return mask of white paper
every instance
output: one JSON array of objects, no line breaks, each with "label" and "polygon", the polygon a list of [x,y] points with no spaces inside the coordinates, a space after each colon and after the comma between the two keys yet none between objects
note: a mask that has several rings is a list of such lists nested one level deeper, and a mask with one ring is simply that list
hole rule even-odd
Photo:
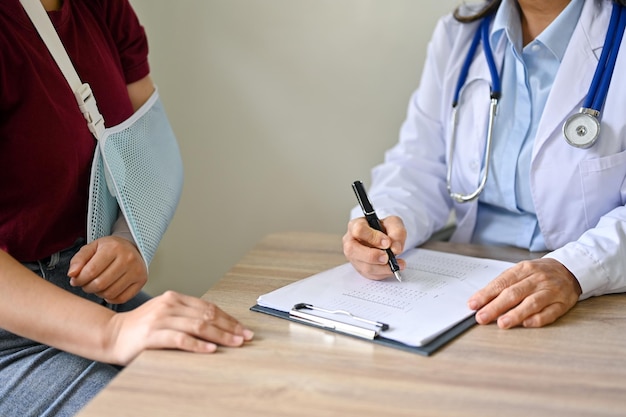
[{"label": "white paper", "polygon": [[[381,333],[382,337],[400,342],[410,346],[421,346],[474,313],[467,306],[468,298],[513,264],[508,262],[464,256],[422,249],[412,249],[401,256],[407,263],[407,268],[401,272],[403,283],[391,277],[383,281],[374,281],[363,277],[348,263],[301,280],[259,297],[257,303],[261,306],[289,313],[295,304],[304,303],[330,310],[345,310],[359,317],[388,324],[389,329]],[[344,315],[336,315],[335,320],[348,322]]]}]

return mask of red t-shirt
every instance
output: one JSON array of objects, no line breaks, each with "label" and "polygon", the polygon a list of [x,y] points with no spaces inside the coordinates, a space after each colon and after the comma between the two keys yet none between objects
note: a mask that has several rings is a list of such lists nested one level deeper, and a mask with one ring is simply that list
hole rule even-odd
[{"label": "red t-shirt", "polygon": [[[90,169],[96,141],[89,131],[71,90],[18,0],[0,0],[0,248],[21,261],[38,260],[70,246],[80,237],[85,237]],[[81,80],[90,84],[106,126],[113,126],[127,119],[133,112],[126,85],[149,75],[147,38],[128,0],[64,0],[61,10],[49,14]]]}]

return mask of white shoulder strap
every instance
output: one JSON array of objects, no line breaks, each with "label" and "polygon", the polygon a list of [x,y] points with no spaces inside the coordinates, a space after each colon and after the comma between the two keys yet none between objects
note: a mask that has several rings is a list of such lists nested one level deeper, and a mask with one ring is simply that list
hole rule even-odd
[{"label": "white shoulder strap", "polygon": [[105,129],[104,120],[97,107],[96,101],[88,83],[82,83],[61,41],[40,0],[20,0],[21,3],[25,10],[67,81],[74,94],[80,109],[87,122],[89,129],[96,139],[100,138]]}]

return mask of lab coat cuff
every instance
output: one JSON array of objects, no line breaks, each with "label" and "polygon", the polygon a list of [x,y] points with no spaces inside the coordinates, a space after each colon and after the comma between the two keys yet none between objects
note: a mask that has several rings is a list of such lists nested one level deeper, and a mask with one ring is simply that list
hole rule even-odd
[{"label": "lab coat cuff", "polygon": [[556,250],[545,255],[544,258],[548,258],[555,259],[566,267],[574,276],[578,281],[582,290],[579,300],[582,300],[594,296],[605,294],[605,288],[608,278],[606,272],[598,262],[588,253],[582,248],[574,244],[570,244]]}]

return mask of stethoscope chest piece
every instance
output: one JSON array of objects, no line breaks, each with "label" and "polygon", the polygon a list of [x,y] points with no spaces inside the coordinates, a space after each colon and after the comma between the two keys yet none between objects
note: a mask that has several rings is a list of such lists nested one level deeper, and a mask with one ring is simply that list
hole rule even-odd
[{"label": "stethoscope chest piece", "polygon": [[563,126],[563,134],[568,144],[578,148],[588,148],[594,145],[599,136],[600,128],[600,116],[608,91],[620,46],[626,27],[626,9],[615,2],[613,8],[602,52],[587,95],[579,112],[569,117]]},{"label": "stethoscope chest piece", "polygon": [[[468,50],[467,56],[460,71],[452,103],[452,125],[449,149],[448,148],[447,187],[450,197],[460,203],[472,201],[479,197],[485,186],[487,179],[490,161],[492,137],[497,104],[501,94],[501,83],[489,42],[491,14],[481,21]],[[483,173],[479,181],[478,187],[471,193],[464,194],[453,192],[452,187],[452,165],[456,136],[457,114],[459,110],[460,95],[479,43],[483,44],[483,50],[492,79],[491,94],[491,109],[489,114],[488,129],[483,162]],[[617,2],[613,2],[613,7],[601,55],[588,92],[583,102],[579,112],[570,116],[563,125],[562,131],[567,143],[574,147],[584,149],[593,146],[598,139],[600,131],[600,121],[602,108],[606,99],[621,42],[626,30],[626,7],[622,6]]]},{"label": "stethoscope chest piece", "polygon": [[573,115],[568,118],[563,126],[563,134],[568,144],[578,148],[589,148],[595,143],[599,136],[600,127],[600,123],[598,119],[599,113],[598,111],[592,109],[582,108],[580,112]]}]

